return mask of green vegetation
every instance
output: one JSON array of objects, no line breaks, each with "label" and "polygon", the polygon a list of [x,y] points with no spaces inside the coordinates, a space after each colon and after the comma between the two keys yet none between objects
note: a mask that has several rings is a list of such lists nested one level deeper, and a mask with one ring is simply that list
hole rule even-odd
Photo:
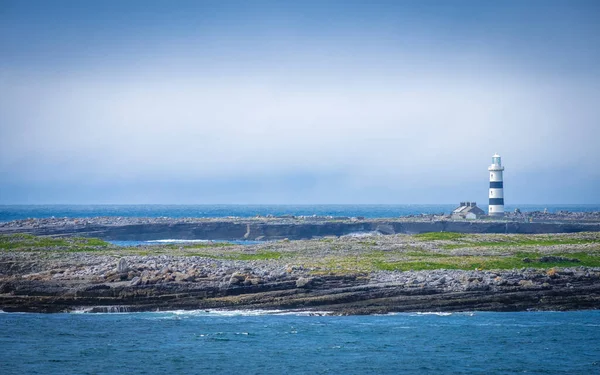
[{"label": "green vegetation", "polygon": [[[396,242],[386,246],[386,237],[379,237],[378,242],[361,240],[355,243],[362,246],[354,257],[346,256],[337,244],[333,244],[328,248],[338,252],[339,256],[329,256],[323,259],[316,259],[303,263],[306,266],[338,273],[375,270],[398,271],[448,269],[476,270],[535,268],[570,267],[577,266],[600,267],[600,233],[586,233],[551,235],[462,234],[445,232],[434,232],[396,238]],[[465,251],[447,251],[465,248]]]},{"label": "green vegetation", "polygon": [[99,239],[89,238],[67,238],[40,237],[24,234],[0,235],[0,252],[16,251],[39,252],[40,256],[54,252],[85,252],[118,256],[129,255],[151,256],[155,255],[196,256],[220,260],[279,262],[282,268],[286,264],[305,268],[314,274],[333,273],[343,274],[360,272],[365,273],[378,270],[397,271],[447,269],[486,269],[545,268],[575,266],[600,267],[600,233],[586,233],[546,235],[482,234],[461,234],[446,232],[437,232],[414,235],[380,236],[372,238],[329,238],[305,241],[279,241],[250,246],[208,242],[179,245],[157,245],[125,248],[112,245]]},{"label": "green vegetation", "polygon": [[444,245],[441,248],[448,249],[453,249],[469,247],[490,247],[523,246],[545,246],[568,245],[573,245],[595,243],[599,243],[598,239],[574,238],[567,238],[563,239],[559,238],[511,238],[513,237],[504,239],[500,238],[496,241],[466,242]]},{"label": "green vegetation", "polygon": [[538,257],[529,258],[529,262],[524,261],[525,258],[519,255],[505,256],[466,256],[444,257],[437,258],[433,257],[425,259],[416,257],[412,257],[402,261],[388,261],[382,260],[375,262],[375,267],[380,270],[397,271],[447,269],[479,270],[530,268],[543,268],[580,266],[595,267],[600,267],[600,256],[586,253],[572,253],[568,254],[555,254],[566,259],[576,259],[580,261],[561,261],[541,262]]},{"label": "green vegetation", "polygon": [[79,237],[61,238],[45,237],[19,233],[19,234],[0,235],[0,250],[13,250],[27,251],[45,249],[53,249],[71,252],[90,251],[97,249],[108,248],[110,244],[101,240],[93,238],[83,238]]},{"label": "green vegetation", "polygon": [[80,240],[84,242],[88,246],[95,246],[106,247],[110,246],[110,243],[104,241],[96,238],[76,238],[76,240]]},{"label": "green vegetation", "polygon": [[244,260],[248,261],[255,260],[262,260],[279,259],[283,256],[280,252],[270,251],[263,251],[265,252],[249,253],[239,253],[233,254],[226,256],[226,259],[237,260]]},{"label": "green vegetation", "polygon": [[413,237],[422,241],[426,241],[447,240],[457,240],[462,239],[465,235],[460,233],[448,232],[428,232],[414,235]]}]

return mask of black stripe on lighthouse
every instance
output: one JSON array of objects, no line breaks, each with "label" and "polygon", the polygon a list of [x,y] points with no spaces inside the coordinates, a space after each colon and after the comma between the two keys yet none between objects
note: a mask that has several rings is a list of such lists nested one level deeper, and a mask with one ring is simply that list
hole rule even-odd
[{"label": "black stripe on lighthouse", "polygon": [[490,198],[489,201],[489,205],[504,205],[504,199],[502,198]]},{"label": "black stripe on lighthouse", "polygon": [[490,188],[503,188],[503,181],[498,181],[492,182],[491,180],[490,184]]}]

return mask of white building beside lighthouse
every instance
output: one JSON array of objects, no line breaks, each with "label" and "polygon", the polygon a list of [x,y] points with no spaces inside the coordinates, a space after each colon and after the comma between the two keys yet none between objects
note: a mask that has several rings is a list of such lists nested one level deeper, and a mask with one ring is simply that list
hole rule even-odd
[{"label": "white building beside lighthouse", "polygon": [[503,183],[503,174],[504,168],[501,164],[501,158],[498,154],[494,154],[492,158],[492,164],[488,168],[490,175],[489,200],[489,216],[504,216],[504,206]]}]

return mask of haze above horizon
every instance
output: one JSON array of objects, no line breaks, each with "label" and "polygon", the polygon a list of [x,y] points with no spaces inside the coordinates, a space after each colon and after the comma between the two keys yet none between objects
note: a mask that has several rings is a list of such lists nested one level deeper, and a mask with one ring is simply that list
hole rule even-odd
[{"label": "haze above horizon", "polygon": [[173,203],[304,204],[337,203],[365,204],[487,202],[488,166],[495,151],[503,157],[506,204],[600,204],[600,105],[600,2],[591,1],[384,1],[373,4],[357,1],[178,1],[105,1],[101,2],[0,0],[0,204],[100,204]]}]

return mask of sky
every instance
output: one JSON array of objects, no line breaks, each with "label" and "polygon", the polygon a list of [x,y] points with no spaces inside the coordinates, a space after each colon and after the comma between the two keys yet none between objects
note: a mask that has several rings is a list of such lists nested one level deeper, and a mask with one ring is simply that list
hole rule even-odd
[{"label": "sky", "polygon": [[600,1],[512,1],[234,1],[34,1],[0,0],[0,204],[186,204],[219,203],[260,204],[369,203],[374,204],[487,202],[491,156],[497,152],[503,157],[506,204],[600,203]]}]

